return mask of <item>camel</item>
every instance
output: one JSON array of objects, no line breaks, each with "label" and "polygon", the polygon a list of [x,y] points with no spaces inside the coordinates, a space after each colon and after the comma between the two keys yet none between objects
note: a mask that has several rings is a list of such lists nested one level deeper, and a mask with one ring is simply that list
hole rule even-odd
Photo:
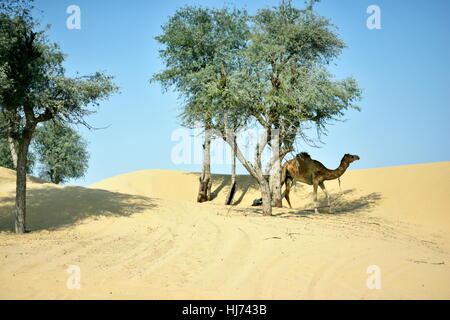
[{"label": "camel", "polygon": [[290,208],[292,208],[289,197],[290,190],[294,182],[297,181],[305,183],[309,185],[313,185],[313,200],[315,205],[314,212],[318,214],[317,191],[319,185],[326,196],[328,204],[326,207],[330,208],[330,196],[324,185],[324,181],[338,179],[343,175],[351,163],[360,159],[357,155],[346,154],[344,155],[338,168],[334,170],[327,169],[322,163],[316,160],[312,159],[308,153],[302,152],[293,159],[288,161],[282,166],[281,185],[286,184],[285,192],[285,196]]}]

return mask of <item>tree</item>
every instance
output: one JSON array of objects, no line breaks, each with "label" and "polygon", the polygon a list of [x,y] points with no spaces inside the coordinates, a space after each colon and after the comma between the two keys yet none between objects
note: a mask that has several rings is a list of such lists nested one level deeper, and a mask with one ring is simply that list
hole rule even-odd
[{"label": "tree", "polygon": [[309,140],[302,131],[303,125],[308,122],[316,123],[319,135],[326,132],[327,121],[338,119],[347,108],[359,108],[353,104],[360,98],[360,90],[352,77],[339,81],[334,81],[331,74],[326,71],[326,66],[340,54],[345,44],[334,31],[333,26],[329,20],[314,13],[313,8],[315,1],[313,0],[303,9],[294,8],[291,1],[281,1],[278,7],[259,10],[254,19],[253,35],[248,50],[249,63],[254,66],[255,75],[266,85],[262,90],[264,94],[263,106],[256,116],[260,125],[276,133],[277,138],[269,143],[275,160],[270,177],[273,206],[281,206],[281,186],[280,181],[281,161],[287,153],[293,151],[296,138],[300,137]]},{"label": "tree", "polygon": [[229,68],[232,64],[225,64],[234,56],[234,52],[241,50],[246,44],[248,28],[246,23],[248,19],[247,13],[241,10],[219,9],[211,9],[187,6],[178,10],[162,28],[164,32],[155,39],[165,46],[159,53],[166,67],[163,71],[154,75],[152,81],[159,81],[165,89],[175,87],[184,101],[184,107],[181,114],[182,124],[191,128],[201,123],[204,129],[203,158],[203,166],[198,195],[198,202],[210,200],[211,188],[210,148],[213,129],[217,128],[217,124],[213,122],[213,104],[214,94],[211,94],[210,87],[216,85],[221,76],[225,66]]},{"label": "tree", "polygon": [[[326,133],[326,125],[331,121],[340,119],[348,108],[359,109],[354,103],[361,97],[361,91],[353,78],[336,81],[326,68],[329,63],[340,54],[345,45],[337,36],[329,20],[316,14],[313,10],[315,0],[311,0],[305,9],[293,8],[291,1],[282,1],[277,7],[259,10],[250,23],[247,14],[231,16],[229,11],[188,8],[180,10],[163,28],[163,37],[156,38],[167,46],[161,53],[167,68],[154,78],[167,87],[173,84],[185,100],[182,118],[188,125],[200,120],[205,124],[207,138],[209,130],[215,130],[215,134],[224,138],[245,168],[259,182],[263,200],[263,214],[271,215],[272,205],[281,206],[281,159],[292,150],[297,138],[309,139],[303,130],[305,124],[316,124],[318,135]],[[237,129],[255,125],[263,130],[255,147],[255,158],[251,161],[245,158],[235,139]],[[267,146],[273,151],[267,168],[263,168],[262,155]],[[218,19],[217,13],[225,15],[226,19]]]},{"label": "tree", "polygon": [[[247,43],[238,50],[231,50],[227,62],[232,61],[234,67],[230,71],[222,69],[221,77],[203,77],[201,82],[204,90],[202,97],[211,105],[210,110],[212,122],[235,152],[239,160],[260,185],[263,201],[263,214],[271,215],[272,204],[281,206],[281,184],[280,173],[281,159],[292,150],[296,138],[300,137],[307,138],[301,127],[306,123],[314,123],[317,127],[318,133],[324,133],[328,122],[332,120],[338,120],[348,108],[358,108],[353,103],[360,98],[360,89],[352,78],[336,81],[326,69],[326,65],[337,56],[345,45],[331,29],[332,25],[329,21],[313,12],[313,1],[303,10],[293,8],[290,1],[282,1],[278,7],[260,10],[253,19],[251,34]],[[255,158],[251,161],[245,158],[239,147],[235,143],[235,134],[227,125],[222,131],[220,125],[231,116],[243,126],[259,126],[263,131],[255,148]],[[272,156],[266,168],[263,168],[262,155],[267,146],[272,149]],[[190,115],[195,114],[201,115],[202,109],[186,108]]]},{"label": "tree", "polygon": [[32,144],[37,155],[39,163],[39,176],[44,179],[56,184],[63,183],[72,178],[80,178],[84,176],[87,170],[88,166],[89,155],[86,149],[87,145],[86,141],[72,128],[57,121],[49,121],[37,128]]},{"label": "tree", "polygon": [[29,13],[29,2],[23,6],[15,9],[0,7],[0,111],[6,122],[6,138],[13,141],[16,147],[17,161],[16,195],[15,208],[15,233],[25,233],[26,205],[26,175],[27,157],[31,140],[38,124],[56,118],[64,122],[87,124],[84,117],[94,112],[90,107],[98,105],[100,100],[105,99],[118,89],[112,82],[112,77],[99,72],[92,75],[74,78],[66,77],[62,64],[64,57],[58,46],[47,39],[44,31],[34,31],[39,27]]}]

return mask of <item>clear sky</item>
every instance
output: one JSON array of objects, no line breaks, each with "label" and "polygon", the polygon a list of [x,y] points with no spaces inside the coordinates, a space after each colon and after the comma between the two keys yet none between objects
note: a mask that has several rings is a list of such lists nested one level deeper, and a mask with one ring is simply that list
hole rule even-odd
[{"label": "clear sky", "polygon": [[[319,13],[329,18],[337,25],[339,34],[348,46],[330,70],[339,78],[353,76],[364,90],[360,111],[347,112],[345,123],[337,123],[331,126],[321,148],[314,148],[299,142],[298,151],[306,151],[330,168],[336,167],[344,153],[358,154],[362,159],[351,166],[355,169],[444,161],[450,161],[450,132],[448,128],[450,119],[450,1],[364,0],[323,0],[315,7]],[[87,185],[120,174],[143,169],[167,169],[201,171],[201,163],[182,164],[174,163],[171,154],[178,141],[172,141],[172,134],[181,128],[177,117],[180,105],[175,92],[164,93],[158,84],[150,84],[148,80],[153,74],[162,70],[163,66],[158,53],[160,46],[154,38],[161,33],[161,26],[176,9],[185,5],[199,5],[212,7],[235,6],[255,13],[257,9],[277,5],[279,0],[197,0],[160,1],[148,0],[37,0],[36,6],[43,11],[42,23],[52,25],[49,34],[51,40],[60,44],[62,51],[67,54],[65,65],[68,75],[87,74],[102,70],[115,76],[121,92],[101,104],[97,114],[88,119],[91,125],[108,129],[91,131],[80,127],[79,131],[88,140],[90,156],[89,169],[85,178],[69,182],[70,184]],[[368,29],[365,22],[370,15],[366,12],[369,5],[378,5],[381,10],[381,29]],[[65,22],[70,15],[65,10],[71,5],[77,5],[81,10],[81,29],[68,29]],[[229,164],[212,164],[212,173],[229,173]],[[294,5],[303,6],[303,1],[293,0]],[[241,166],[237,173],[247,173]]]}]

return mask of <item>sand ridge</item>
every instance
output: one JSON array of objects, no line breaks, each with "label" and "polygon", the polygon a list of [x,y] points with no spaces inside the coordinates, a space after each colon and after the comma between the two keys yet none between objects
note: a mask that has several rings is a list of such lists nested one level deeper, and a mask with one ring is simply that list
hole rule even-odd
[{"label": "sand ridge", "polygon": [[[235,205],[229,208],[223,204],[228,188],[229,176],[215,174],[213,188],[214,200],[209,203],[195,204],[195,196],[198,186],[198,174],[165,170],[144,170],[114,177],[85,188],[77,187],[62,187],[35,181],[29,181],[29,200],[28,227],[34,232],[21,236],[11,234],[14,187],[14,172],[0,167],[0,298],[43,299],[128,299],[369,299],[450,299],[450,249],[448,204],[449,200],[450,162],[348,171],[342,178],[342,191],[336,181],[327,182],[327,186],[333,198],[333,214],[312,214],[311,186],[296,185],[291,197],[294,208],[275,208],[273,217],[262,217],[259,208],[249,206],[259,193],[251,176],[239,176]],[[81,272],[81,290],[69,290],[66,285],[68,275],[65,271],[69,265],[79,265]],[[382,290],[369,290],[366,285],[369,265],[378,265],[381,270]]]}]

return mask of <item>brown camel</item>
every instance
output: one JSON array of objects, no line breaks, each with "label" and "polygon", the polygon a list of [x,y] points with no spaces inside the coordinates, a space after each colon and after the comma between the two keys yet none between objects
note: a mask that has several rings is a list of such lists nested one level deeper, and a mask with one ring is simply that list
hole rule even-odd
[{"label": "brown camel", "polygon": [[315,206],[315,213],[318,213],[317,198],[317,191],[319,185],[327,197],[328,206],[326,207],[330,208],[330,197],[324,185],[324,181],[329,180],[339,179],[339,177],[343,175],[351,163],[360,159],[359,156],[347,154],[344,155],[338,168],[334,170],[327,169],[321,162],[312,159],[308,153],[302,152],[293,159],[286,162],[282,167],[282,179],[281,184],[286,183],[285,197],[288,203],[290,208],[292,208],[289,197],[290,190],[294,182],[297,181],[305,183],[309,185],[313,185],[313,199]]}]

